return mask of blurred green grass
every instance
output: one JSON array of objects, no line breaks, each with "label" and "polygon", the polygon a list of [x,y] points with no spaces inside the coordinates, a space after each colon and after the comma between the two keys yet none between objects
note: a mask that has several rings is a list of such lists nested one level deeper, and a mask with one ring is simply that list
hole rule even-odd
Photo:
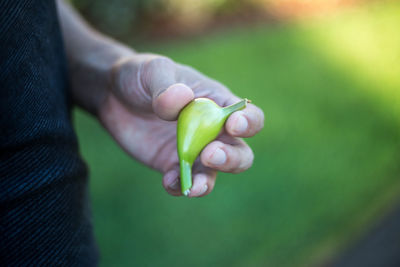
[{"label": "blurred green grass", "polygon": [[400,75],[400,39],[398,33],[400,26],[400,3],[384,2],[346,10],[323,18],[315,18],[278,25],[236,29],[188,40],[175,41],[170,43],[141,45],[139,49],[165,54],[177,61],[191,65],[210,76],[224,83],[239,96],[246,97],[262,108],[266,115],[266,128],[257,136],[248,140],[255,153],[254,167],[242,174],[220,174],[214,192],[205,198],[197,199],[174,198],[166,194],[161,184],[161,175],[141,165],[125,155],[93,119],[79,110],[75,112],[75,122],[83,155],[91,169],[91,189],[95,228],[104,266],[305,266],[321,263],[345,247],[347,243],[361,235],[376,218],[389,208],[400,192],[400,119]]}]

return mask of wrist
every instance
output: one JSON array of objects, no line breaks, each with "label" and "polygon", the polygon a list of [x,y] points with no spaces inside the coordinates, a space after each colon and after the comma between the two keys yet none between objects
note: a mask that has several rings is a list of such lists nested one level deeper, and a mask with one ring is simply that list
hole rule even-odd
[{"label": "wrist", "polygon": [[82,108],[97,117],[102,104],[109,93],[112,85],[112,71],[115,64],[125,58],[134,56],[135,54],[133,50],[113,42],[106,42],[103,41],[93,44],[87,49],[83,51],[78,51],[72,55],[68,55],[69,63],[69,72],[71,83],[72,96],[75,103]]}]

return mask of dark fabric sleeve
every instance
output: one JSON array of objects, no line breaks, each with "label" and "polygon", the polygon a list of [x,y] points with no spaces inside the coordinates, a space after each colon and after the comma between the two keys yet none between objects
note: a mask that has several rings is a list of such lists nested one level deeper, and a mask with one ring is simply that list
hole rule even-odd
[{"label": "dark fabric sleeve", "polygon": [[68,90],[66,61],[56,11],[55,2],[51,0],[0,0],[0,266],[93,266],[97,264],[97,249],[94,241],[89,203],[87,169],[79,154],[77,140],[71,124],[70,113],[71,104]]}]

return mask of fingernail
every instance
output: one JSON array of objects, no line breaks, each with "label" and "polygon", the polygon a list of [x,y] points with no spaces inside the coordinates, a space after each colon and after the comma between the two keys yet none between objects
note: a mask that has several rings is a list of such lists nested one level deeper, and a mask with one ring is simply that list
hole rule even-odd
[{"label": "fingernail", "polygon": [[198,197],[204,194],[204,186],[207,185],[207,177],[205,174],[199,173],[200,174],[196,174],[194,178],[194,184],[191,191],[189,195],[189,197]]},{"label": "fingernail", "polygon": [[172,170],[168,172],[165,177],[165,183],[170,189],[175,190],[179,189],[179,185],[178,172],[176,170]]},{"label": "fingernail", "polygon": [[209,162],[214,165],[221,165],[225,163],[226,161],[226,154],[221,148],[217,148],[212,155]]},{"label": "fingernail", "polygon": [[246,118],[242,115],[240,115],[237,119],[234,127],[234,131],[237,133],[242,133],[246,131],[248,127],[248,122]]},{"label": "fingernail", "polygon": [[202,189],[200,193],[199,192],[199,196],[204,195],[202,194],[206,193],[207,189],[208,191],[208,186],[209,185],[205,184]]},{"label": "fingernail", "polygon": [[169,185],[169,188],[173,190],[174,190],[174,191],[179,189],[179,180],[177,179],[175,180],[174,181],[174,182]]}]

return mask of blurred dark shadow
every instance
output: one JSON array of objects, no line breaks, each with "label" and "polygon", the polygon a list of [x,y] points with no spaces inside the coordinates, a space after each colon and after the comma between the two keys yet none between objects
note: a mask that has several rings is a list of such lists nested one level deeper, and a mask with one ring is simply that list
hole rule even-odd
[{"label": "blurred dark shadow", "polygon": [[370,231],[363,237],[355,243],[350,246],[347,251],[346,251],[330,264],[325,265],[327,266],[336,267],[352,267],[356,266],[371,267],[377,267],[381,266],[390,267],[400,267],[400,203],[399,201],[395,208],[380,221],[376,223]]}]

